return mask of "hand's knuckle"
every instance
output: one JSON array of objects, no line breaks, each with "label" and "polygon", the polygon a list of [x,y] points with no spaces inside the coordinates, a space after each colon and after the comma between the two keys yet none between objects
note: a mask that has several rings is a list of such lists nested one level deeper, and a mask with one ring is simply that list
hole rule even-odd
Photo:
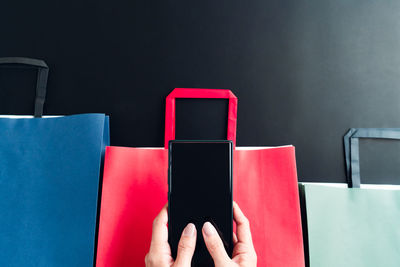
[{"label": "hand's knuckle", "polygon": [[153,220],[153,227],[156,227],[158,225],[159,221],[157,217]]},{"label": "hand's knuckle", "polygon": [[254,251],[252,254],[252,258],[254,262],[257,262],[257,255]]},{"label": "hand's knuckle", "polygon": [[220,246],[219,242],[216,241],[218,240],[214,240],[210,242],[208,246],[211,251],[216,251],[218,250]]},{"label": "hand's knuckle", "polygon": [[193,250],[194,249],[194,245],[186,242],[180,242],[178,245],[178,251],[184,252]]},{"label": "hand's knuckle", "polygon": [[146,254],[145,259],[145,264],[148,265],[151,263],[151,254],[147,253],[149,254]]},{"label": "hand's knuckle", "polygon": [[155,254],[149,253],[145,256],[145,262],[146,266],[159,266],[160,262],[159,263],[159,258],[154,255]]}]

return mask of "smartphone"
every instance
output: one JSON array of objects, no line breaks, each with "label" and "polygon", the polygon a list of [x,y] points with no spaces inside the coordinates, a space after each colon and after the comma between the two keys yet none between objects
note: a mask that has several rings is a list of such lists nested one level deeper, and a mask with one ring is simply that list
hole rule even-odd
[{"label": "smartphone", "polygon": [[191,223],[195,224],[197,231],[197,240],[195,252],[192,261],[192,266],[198,267],[209,266],[214,266],[213,261],[205,245],[202,233],[203,224],[208,221],[216,228],[223,242],[228,255],[231,257],[233,248],[233,229],[232,168],[233,146],[232,141],[170,141],[169,146],[169,157],[168,180],[169,184],[168,199],[168,212],[169,220],[168,224],[169,240],[173,257],[176,258],[178,245],[182,233],[187,224]]}]

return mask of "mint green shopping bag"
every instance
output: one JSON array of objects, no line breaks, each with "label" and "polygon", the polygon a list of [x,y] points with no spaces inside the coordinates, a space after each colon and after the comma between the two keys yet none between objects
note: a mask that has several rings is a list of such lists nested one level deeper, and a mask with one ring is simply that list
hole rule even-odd
[{"label": "mint green shopping bag", "polygon": [[304,224],[304,235],[306,246],[306,253],[310,267],[400,267],[400,190],[368,189],[360,189],[359,138],[373,138],[400,139],[400,129],[388,129],[362,128],[360,129],[350,129],[344,138],[348,184],[349,188],[343,188],[321,185],[304,184],[300,185]]}]

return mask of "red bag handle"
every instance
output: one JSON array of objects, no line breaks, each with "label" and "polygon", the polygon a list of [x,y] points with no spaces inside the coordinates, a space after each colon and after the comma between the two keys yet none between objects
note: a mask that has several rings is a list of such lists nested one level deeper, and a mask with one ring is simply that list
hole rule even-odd
[{"label": "red bag handle", "polygon": [[236,144],[236,136],[237,114],[237,105],[238,101],[236,96],[229,90],[225,89],[205,89],[183,88],[176,88],[166,97],[165,131],[165,147],[167,150],[169,141],[175,139],[175,98],[206,98],[229,99],[228,116],[227,136],[227,140],[232,140],[234,148]]}]

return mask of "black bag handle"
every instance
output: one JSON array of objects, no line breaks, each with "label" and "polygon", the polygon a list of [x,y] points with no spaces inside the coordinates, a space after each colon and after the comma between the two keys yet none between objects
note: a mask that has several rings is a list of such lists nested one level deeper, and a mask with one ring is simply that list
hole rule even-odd
[{"label": "black bag handle", "polygon": [[42,117],[46,94],[46,89],[49,69],[46,63],[42,60],[20,57],[4,57],[0,59],[0,65],[20,65],[24,66],[37,68],[38,70],[37,78],[36,93],[34,109],[34,117]]},{"label": "black bag handle", "polygon": [[359,145],[359,138],[380,139],[391,139],[400,140],[400,128],[352,128],[344,135],[345,164],[346,162],[346,174],[349,188],[360,188],[361,181],[360,174],[360,168]]}]

